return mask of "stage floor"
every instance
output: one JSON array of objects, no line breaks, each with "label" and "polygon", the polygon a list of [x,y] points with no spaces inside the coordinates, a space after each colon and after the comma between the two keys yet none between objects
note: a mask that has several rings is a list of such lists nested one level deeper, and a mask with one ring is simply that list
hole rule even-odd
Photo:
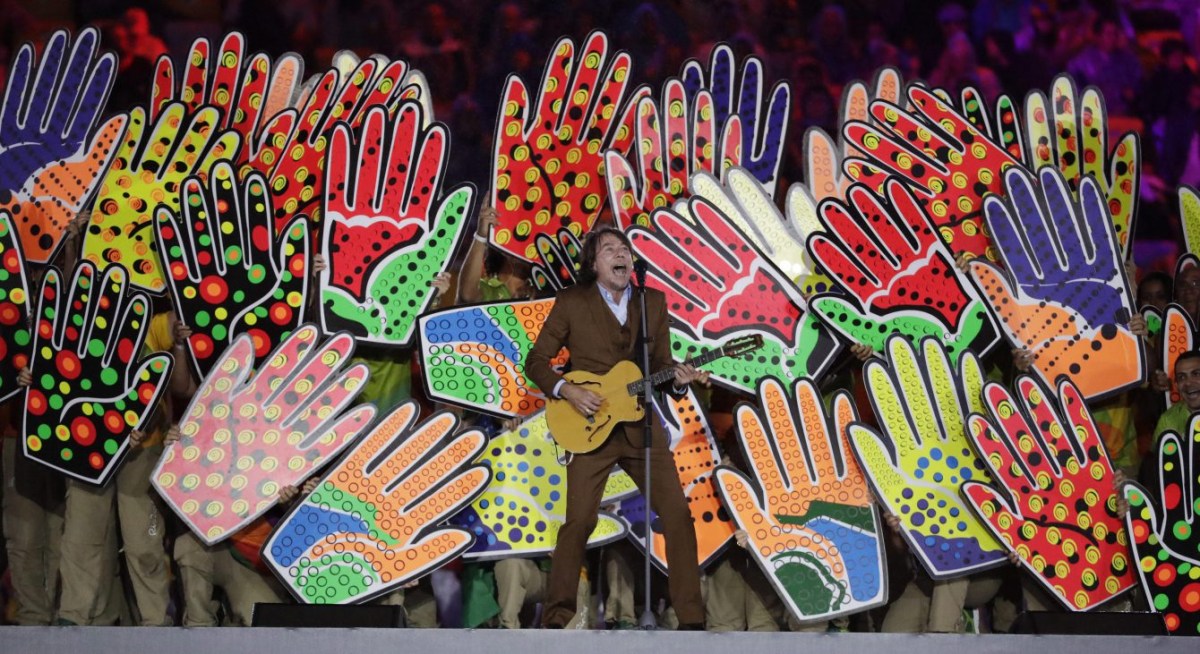
[{"label": "stage floor", "polygon": [[519,631],[485,630],[211,628],[207,629],[108,627],[0,627],[0,652],[27,654],[168,654],[217,653],[292,654],[360,652],[438,654],[643,654],[697,654],[705,651],[726,654],[777,654],[781,652],[818,652],[822,654],[863,654],[869,652],[936,654],[969,654],[1053,652],[1099,654],[1126,654],[1152,651],[1156,654],[1195,653],[1200,640],[1186,637],[942,635],[660,632],[614,631]]}]

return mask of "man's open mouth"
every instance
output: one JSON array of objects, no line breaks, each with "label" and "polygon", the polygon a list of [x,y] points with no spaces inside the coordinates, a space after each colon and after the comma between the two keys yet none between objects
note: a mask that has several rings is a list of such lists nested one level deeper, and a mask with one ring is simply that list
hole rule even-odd
[{"label": "man's open mouth", "polygon": [[620,264],[613,266],[613,271],[617,273],[624,273],[627,269],[627,265],[623,264]]}]

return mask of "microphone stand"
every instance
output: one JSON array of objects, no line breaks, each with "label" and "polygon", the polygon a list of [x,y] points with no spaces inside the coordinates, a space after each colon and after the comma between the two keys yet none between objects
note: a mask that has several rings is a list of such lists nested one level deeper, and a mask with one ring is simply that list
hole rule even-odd
[{"label": "microphone stand", "polygon": [[645,630],[657,630],[657,620],[651,606],[652,552],[653,543],[651,524],[651,463],[653,404],[653,389],[649,381],[652,374],[650,351],[652,339],[649,335],[648,312],[645,289],[645,276],[648,264],[643,260],[638,260],[634,265],[637,293],[640,304],[640,329],[638,343],[641,352],[642,384],[644,415],[643,421],[644,437],[644,515],[644,609],[639,620],[639,628]]}]

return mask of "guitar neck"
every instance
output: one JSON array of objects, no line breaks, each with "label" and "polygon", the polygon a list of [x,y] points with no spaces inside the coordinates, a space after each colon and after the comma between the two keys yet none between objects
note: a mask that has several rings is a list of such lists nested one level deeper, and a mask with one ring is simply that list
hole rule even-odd
[{"label": "guitar neck", "polygon": [[[640,395],[644,389],[643,384],[648,380],[652,388],[666,381],[674,378],[674,367],[658,371],[648,378],[643,378],[626,386],[630,395]],[[723,347],[714,349],[686,360],[685,364],[698,367],[724,357],[726,352]]]}]

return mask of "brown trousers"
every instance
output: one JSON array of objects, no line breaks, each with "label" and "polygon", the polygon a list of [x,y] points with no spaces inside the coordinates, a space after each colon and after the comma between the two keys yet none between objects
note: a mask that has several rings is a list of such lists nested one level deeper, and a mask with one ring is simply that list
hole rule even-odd
[{"label": "brown trousers", "polygon": [[[604,445],[591,453],[575,455],[567,467],[567,505],[565,522],[559,532],[553,556],[543,623],[548,626],[565,626],[576,613],[576,596],[586,543],[597,522],[597,515],[606,481],[614,465],[620,465],[635,481],[643,492],[645,459],[640,425],[627,425],[625,429],[617,429]],[[696,540],[692,520],[664,434],[657,430],[656,438],[650,454],[652,473],[652,504],[664,531],[670,572],[668,577],[671,602],[681,624],[704,624],[705,612],[701,591]]]}]

